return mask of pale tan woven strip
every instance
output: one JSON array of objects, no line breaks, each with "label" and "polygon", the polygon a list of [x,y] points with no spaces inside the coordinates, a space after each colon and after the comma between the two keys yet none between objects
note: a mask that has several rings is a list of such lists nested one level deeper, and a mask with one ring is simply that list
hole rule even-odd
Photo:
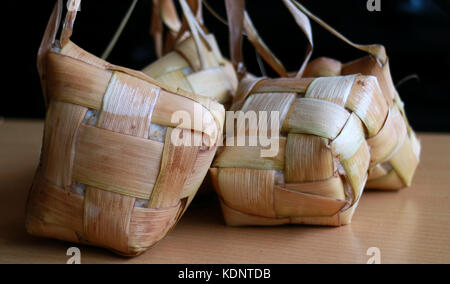
[{"label": "pale tan woven strip", "polygon": [[378,134],[386,120],[389,110],[387,102],[383,96],[377,80],[374,76],[358,76],[356,80],[346,104],[346,108],[355,113],[361,120],[367,128],[367,136],[372,137]]},{"label": "pale tan woven strip", "polygon": [[252,93],[268,93],[266,92],[273,93],[297,93],[302,96],[304,95],[311,84],[316,78],[275,78],[277,79],[263,80],[253,88]]},{"label": "pale tan woven strip", "polygon": [[228,98],[230,93],[232,93],[232,87],[227,77],[221,67],[214,67],[216,68],[211,68],[195,73],[188,75],[187,79],[194,92],[199,95],[207,97],[214,98],[221,102],[226,102]]},{"label": "pale tan woven strip", "polygon": [[[271,127],[271,118],[272,112],[277,112],[280,124],[278,125],[281,129],[283,122],[286,117],[289,110],[296,97],[296,93],[266,93],[262,94],[252,94],[246,101],[242,109],[243,112],[254,111],[258,116],[258,122],[260,126],[262,123],[259,112],[263,111],[267,113],[267,118],[266,125],[268,129]],[[278,135],[278,133],[275,134]]]},{"label": "pale tan woven strip", "polygon": [[83,196],[68,193],[68,192],[45,179],[38,174],[34,181],[28,205],[28,214],[31,215],[45,223],[52,225],[59,226],[73,231],[79,233],[83,233],[83,211],[84,201]]},{"label": "pale tan woven strip", "polygon": [[[297,217],[285,218],[281,217],[275,218],[271,218],[248,214],[233,209],[229,207],[221,199],[221,205],[225,220],[228,226],[276,226],[288,224],[304,224],[309,225],[332,226],[338,226],[342,225],[341,219],[339,214],[329,217]],[[347,215],[348,210],[345,212]]]},{"label": "pale tan woven strip", "polygon": [[129,232],[129,246],[133,251],[131,252],[138,253],[144,251],[164,237],[175,222],[175,217],[180,207],[180,202],[176,205],[171,207],[158,209],[134,208],[131,217]]},{"label": "pale tan woven strip", "polygon": [[406,186],[395,170],[391,170],[391,171],[384,173],[383,172],[381,176],[373,177],[369,176],[369,179],[366,185],[366,188],[380,190],[397,190],[402,188]]},{"label": "pale tan woven strip", "polygon": [[196,160],[192,168],[190,173],[187,177],[184,184],[182,193],[180,198],[185,198],[194,195],[197,191],[204,180],[210,166],[215,156],[215,154],[217,149],[218,148],[214,147],[209,149],[203,150],[199,150]]},{"label": "pale tan woven strip", "polygon": [[394,157],[390,161],[394,169],[398,175],[407,187],[411,185],[414,173],[419,163],[419,160],[415,153],[411,139],[405,139],[404,143]]},{"label": "pale tan woven strip", "polygon": [[218,193],[226,203],[229,206],[236,210],[247,213],[267,217],[277,217],[274,209],[273,188],[275,181],[275,171],[269,170],[263,170],[236,168],[226,168],[224,169],[219,169],[218,179],[219,187]]},{"label": "pale tan woven strip", "polygon": [[387,103],[392,106],[393,102],[396,92],[395,87],[393,83],[389,68],[389,62],[384,67],[380,65],[376,57],[372,56],[367,56],[345,64],[342,67],[342,75],[358,74],[367,75],[371,75],[376,77],[380,86],[382,92],[382,96],[386,98]]},{"label": "pale tan woven strip", "polygon": [[307,182],[327,179],[334,175],[334,165],[331,151],[328,146],[328,139],[323,138],[312,135],[300,134],[289,134],[287,139],[286,150],[285,180],[289,183],[303,182]]},{"label": "pale tan woven strip", "polygon": [[317,99],[307,98],[300,98],[295,100],[283,124],[282,130],[283,132],[312,134],[333,140],[340,132],[346,123],[350,115],[350,113],[344,108],[336,104],[330,102]]},{"label": "pale tan woven strip", "polygon": [[189,64],[181,55],[174,51],[167,54],[151,64],[143,69],[142,72],[153,78],[156,78],[165,74],[170,73],[177,70],[181,70],[185,68],[190,68]]},{"label": "pale tan woven strip", "polygon": [[180,69],[167,73],[166,73],[160,76],[156,77],[157,80],[163,83],[168,84],[187,91],[193,92],[193,88],[190,83],[186,77],[185,73]]},{"label": "pale tan woven strip", "polygon": [[354,195],[355,196],[354,201],[359,198],[362,192],[361,191],[366,183],[368,177],[368,173],[370,161],[370,157],[369,148],[366,141],[363,141],[360,147],[353,155],[353,156],[347,159],[341,159],[341,163],[345,171],[347,177],[353,189]]},{"label": "pale tan woven strip", "polygon": [[318,78],[313,81],[306,92],[305,97],[308,98],[312,98],[324,100],[337,104],[342,107],[345,106],[355,81],[357,74],[352,76],[344,76],[330,77]]},{"label": "pale tan woven strip", "polygon": [[371,164],[374,165],[382,163],[388,161],[396,153],[407,138],[407,129],[403,118],[398,109],[399,108],[393,107],[390,111],[387,119],[383,127],[377,135],[367,140],[370,147],[371,157]]},{"label": "pale tan woven strip", "polygon": [[199,56],[198,51],[195,40],[190,36],[183,41],[175,47],[175,51],[187,61],[192,69],[197,72],[203,70],[210,68],[218,67],[219,65],[213,53],[205,48],[202,50],[203,54],[202,56],[206,67],[202,69],[202,62]]},{"label": "pale tan woven strip", "polygon": [[86,191],[84,209],[84,236],[90,243],[97,244],[119,251],[124,252],[128,251],[128,239],[130,222],[135,202],[135,198],[125,196],[115,193],[100,190],[96,188],[88,187]]},{"label": "pale tan woven strip", "polygon": [[289,183],[282,185],[286,188],[294,191],[326,197],[338,200],[346,200],[342,178],[336,174],[336,175],[327,180],[310,182],[306,183]]},{"label": "pale tan woven strip", "polygon": [[338,200],[320,196],[290,190],[276,185],[274,188],[275,211],[277,212],[277,216],[284,217],[318,217],[333,216],[339,212],[347,205],[347,201]]},{"label": "pale tan woven strip", "polygon": [[[175,129],[169,128],[165,140],[164,151],[162,154],[161,169],[149,200],[149,208],[161,208],[174,206],[179,202],[185,182],[192,169],[195,165],[199,147],[180,145],[182,146],[175,146],[172,142],[172,133],[179,131],[184,136],[191,134],[191,130]],[[201,140],[201,133],[197,133],[200,137]]]},{"label": "pale tan woven strip", "polygon": [[[222,168],[245,168],[265,170],[283,170],[285,166],[285,156],[286,138],[280,137],[277,143],[279,147],[278,154],[274,157],[261,157],[262,150],[268,147],[254,146],[227,146],[223,148],[221,152],[214,161],[213,167]],[[230,139],[236,140],[234,137]]]},{"label": "pale tan woven strip", "polygon": [[73,177],[78,182],[106,190],[143,199],[148,199],[150,195],[158,175],[161,162],[161,157],[163,150],[163,143],[117,133],[90,126],[82,126],[80,129],[74,166]]},{"label": "pale tan woven strip", "polygon": [[365,140],[365,134],[362,122],[360,120],[354,113],[352,113],[346,124],[337,138],[333,140],[330,144],[332,150],[334,155],[339,157],[340,159],[345,160],[350,158],[357,152],[361,145]]},{"label": "pale tan woven strip", "polygon": [[120,72],[115,72],[113,75],[103,100],[103,105],[98,123],[98,127],[124,134],[148,139],[153,112],[159,96],[160,88],[156,86],[152,86],[145,82]]},{"label": "pale tan woven strip", "polygon": [[80,242],[78,234],[74,231],[70,229],[57,225],[53,225],[45,222],[38,218],[28,213],[26,221],[26,229],[29,234],[42,238],[42,237],[59,240],[66,241],[74,243],[78,243]]},{"label": "pale tan woven strip", "polygon": [[102,69],[106,69],[109,64],[109,63],[99,58],[84,50],[71,41],[70,41],[61,49],[60,54],[72,57],[82,61],[89,64],[93,65]]},{"label": "pale tan woven strip", "polygon": [[86,107],[92,109],[100,109],[105,92],[112,76],[112,72],[97,67],[77,59],[52,52],[48,53],[48,76],[47,80],[49,88],[48,92],[50,100],[61,101]]},{"label": "pale tan woven strip", "polygon": [[222,210],[226,224],[230,226],[256,226],[276,226],[280,225],[289,224],[290,222],[289,218],[282,218],[264,217],[256,215],[247,214],[229,207],[222,199],[220,199]]},{"label": "pale tan woven strip", "polygon": [[78,130],[87,111],[87,108],[60,102],[51,102],[46,119],[46,125],[43,144],[41,174],[47,179],[62,189],[72,184],[72,171],[74,160],[75,143],[77,136]]}]

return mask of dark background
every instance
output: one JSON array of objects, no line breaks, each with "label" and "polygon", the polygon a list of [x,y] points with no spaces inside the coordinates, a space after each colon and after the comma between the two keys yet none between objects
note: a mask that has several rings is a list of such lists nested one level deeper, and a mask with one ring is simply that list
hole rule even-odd
[{"label": "dark background", "polygon": [[[449,113],[450,99],[450,0],[381,0],[382,12],[369,12],[366,8],[367,0],[302,0],[303,5],[355,42],[364,44],[380,43],[386,46],[390,60],[392,75],[395,83],[412,74],[417,74],[419,80],[410,80],[397,88],[406,105],[406,110],[414,129],[421,131],[431,131],[450,132],[450,117]],[[43,118],[45,114],[38,74],[35,66],[37,50],[54,4],[54,0],[36,1],[8,1],[3,4],[3,54],[2,97],[0,105],[0,116],[11,118]],[[247,0],[247,8],[257,28],[266,42],[289,69],[294,70],[299,68],[304,56],[306,45],[305,38],[280,0]],[[84,0],[78,16],[72,40],[83,48],[96,55],[100,55],[104,50],[132,0],[113,1],[109,0]],[[156,59],[149,31],[150,27],[151,0],[140,0],[130,21],[109,59],[112,63],[136,69],[141,69]],[[346,62],[364,55],[336,39],[317,25],[313,24],[315,47],[313,58],[320,56],[328,56]],[[224,54],[228,56],[228,28],[204,9],[206,27],[215,34]],[[260,75],[254,51],[247,42],[243,47],[248,69],[255,74]],[[223,0],[209,0],[210,5],[221,15],[225,17]],[[269,75],[275,75],[269,70]]]}]

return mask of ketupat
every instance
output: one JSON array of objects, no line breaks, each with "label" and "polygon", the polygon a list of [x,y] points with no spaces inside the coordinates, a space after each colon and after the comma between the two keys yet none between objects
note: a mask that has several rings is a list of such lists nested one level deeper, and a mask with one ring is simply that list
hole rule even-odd
[{"label": "ketupat", "polygon": [[377,136],[371,137],[368,141],[371,151],[371,168],[366,188],[384,190],[396,190],[411,186],[415,171],[419,165],[421,145],[407,119],[403,103],[394,85],[390,72],[389,61],[384,47],[379,45],[376,49],[369,46],[358,45],[353,43],[311,13],[299,3],[294,3],[297,7],[327,30],[351,46],[369,53],[367,56],[345,64],[331,58],[321,57],[311,62],[307,67],[304,76],[309,77],[337,76],[341,75],[358,74],[376,76],[383,94],[389,106],[389,114],[386,118],[383,128]]},{"label": "ketupat", "polygon": [[[161,56],[160,60],[144,68],[143,72],[153,78],[170,85],[203,96],[217,99],[220,103],[229,105],[237,89],[238,79],[231,63],[223,57],[213,34],[205,32],[206,28],[202,24],[201,0],[190,1],[191,7],[184,1],[179,1],[186,18],[185,23],[179,20],[173,0],[162,1],[156,0],[154,2],[152,33],[155,40],[157,53]],[[163,39],[163,26],[167,27],[166,39]],[[191,12],[191,8],[196,11],[197,17]]]},{"label": "ketupat", "polygon": [[[218,155],[210,171],[218,194],[221,200],[226,223],[230,225],[277,225],[291,223],[339,226],[349,223],[360,196],[368,178],[372,180],[377,173],[379,184],[372,182],[367,186],[383,189],[393,188],[410,184],[413,173],[417,165],[420,146],[405,119],[402,105],[397,95],[386,92],[386,78],[390,78],[384,47],[378,45],[360,46],[343,39],[348,43],[383,59],[386,64],[377,72],[384,72],[382,77],[376,73],[349,71],[345,74],[361,73],[375,76],[340,76],[342,67],[340,62],[328,59],[321,59],[319,68],[313,64],[307,65],[313,46],[311,28],[308,18],[301,12],[304,8],[294,1],[283,0],[310,42],[305,61],[295,78],[244,80],[240,85],[232,109],[246,111],[279,111],[281,119],[280,152],[275,158],[267,159],[260,156],[261,146],[255,150],[250,147],[231,147],[226,145]],[[291,76],[259,37],[244,11],[243,1],[229,1],[228,15],[230,22],[241,21],[248,37],[269,65],[283,77]],[[240,34],[239,25],[232,24],[230,29],[231,49],[236,45],[236,34]],[[394,157],[395,170],[403,167],[400,178],[383,163]],[[315,75],[335,77],[311,79],[301,77],[311,76],[311,70],[322,72]],[[243,63],[239,54],[233,58],[236,66]],[[342,38],[337,32],[326,26],[330,30]],[[410,142],[406,137],[412,137]]]},{"label": "ketupat", "polygon": [[[350,223],[366,183],[370,161],[369,145],[366,141],[366,128],[376,134],[381,130],[383,122],[378,115],[379,111],[387,113],[388,108],[384,98],[377,100],[381,92],[375,77],[355,75],[351,76],[320,78],[316,79],[292,78],[243,80],[234,106],[245,113],[250,110],[255,111],[278,111],[281,118],[281,129],[279,137],[279,153],[275,157],[267,158],[261,157],[260,152],[264,147],[225,146],[217,156],[210,171],[217,192],[220,197],[225,220],[228,225],[277,225],[290,223],[337,226]],[[367,109],[366,100],[371,100],[372,104]]]},{"label": "ketupat", "polygon": [[[55,40],[63,7],[62,0],[57,0],[38,54],[38,67],[48,107],[45,124],[45,130],[40,164],[32,186],[27,204],[26,229],[33,235],[105,247],[120,254],[132,256],[140,254],[162,239],[181,217],[204,179],[215,153],[223,125],[224,117],[224,107],[210,99],[200,97],[154,80],[141,72],[110,64],[85,51],[70,41],[73,26],[80,1],[70,1],[72,9],[67,14],[60,41]],[[176,146],[172,144],[171,135],[176,130],[199,137],[205,144],[201,146]],[[198,115],[204,119],[200,125],[182,126],[172,122],[172,115],[178,111],[183,111],[191,117]]]}]

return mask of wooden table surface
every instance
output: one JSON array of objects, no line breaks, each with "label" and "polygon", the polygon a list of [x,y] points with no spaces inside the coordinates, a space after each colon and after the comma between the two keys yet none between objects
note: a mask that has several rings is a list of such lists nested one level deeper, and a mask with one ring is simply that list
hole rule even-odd
[{"label": "wooden table surface", "polygon": [[382,263],[450,263],[450,135],[426,134],[419,135],[423,145],[422,158],[412,188],[398,192],[365,192],[351,225],[339,228],[331,228],[296,226],[260,228],[256,227],[238,228],[226,227],[223,222],[217,200],[213,198],[202,197],[196,200],[177,227],[160,243],[142,256],[130,259],[117,256],[103,249],[32,237],[27,235],[24,228],[24,216],[26,197],[38,162],[42,137],[43,123],[39,121],[4,121],[0,122],[0,263],[65,263],[69,258],[66,254],[68,248],[74,246],[81,249],[81,263],[366,263],[370,257],[366,253],[370,247],[380,248]]}]

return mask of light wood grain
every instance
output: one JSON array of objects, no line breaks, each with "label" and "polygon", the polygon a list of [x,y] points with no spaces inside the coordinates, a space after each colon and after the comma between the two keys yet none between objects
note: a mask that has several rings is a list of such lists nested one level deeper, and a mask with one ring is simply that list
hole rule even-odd
[{"label": "light wood grain", "polygon": [[[411,188],[398,192],[365,192],[351,225],[338,228],[330,228],[295,226],[260,228],[251,227],[233,228],[224,226],[218,201],[201,199],[195,201],[174,231],[156,246],[139,257],[130,259],[119,257],[106,250],[79,245],[82,263],[366,263],[369,258],[365,253],[369,247],[380,247],[382,263],[450,263],[450,135],[424,134],[419,136],[423,144],[422,160]],[[68,259],[65,251],[74,244],[36,238],[27,235],[24,228],[25,202],[38,161],[42,137],[43,122],[27,121],[0,121],[0,263],[65,263]]]}]

